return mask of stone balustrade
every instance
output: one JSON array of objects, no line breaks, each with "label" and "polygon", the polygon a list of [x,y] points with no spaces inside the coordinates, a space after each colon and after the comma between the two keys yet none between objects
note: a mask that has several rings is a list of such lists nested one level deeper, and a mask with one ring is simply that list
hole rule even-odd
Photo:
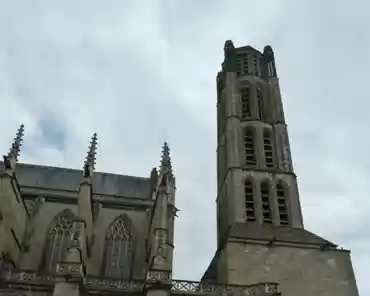
[{"label": "stone balustrade", "polygon": [[274,283],[261,283],[253,285],[246,286],[232,285],[221,285],[209,284],[198,282],[179,280],[172,280],[172,293],[175,294],[210,295],[226,295],[228,296],[232,295],[255,296],[276,295],[278,292],[278,284]]},{"label": "stone balustrade", "polygon": [[[278,287],[278,283],[261,283],[247,286],[231,285],[219,285],[190,281],[172,279],[169,277],[160,276],[156,280],[161,281],[165,281],[172,285],[171,288],[172,295],[187,295],[206,296],[210,295],[231,296],[266,296],[279,295]],[[3,289],[16,288],[21,288],[42,291],[48,291],[52,290],[56,279],[53,275],[40,275],[32,271],[24,271],[10,270],[2,273],[2,283]],[[81,278],[89,293],[97,294],[110,292],[114,292],[134,294],[142,294],[147,281],[134,281],[111,278],[97,277],[92,277]]]}]

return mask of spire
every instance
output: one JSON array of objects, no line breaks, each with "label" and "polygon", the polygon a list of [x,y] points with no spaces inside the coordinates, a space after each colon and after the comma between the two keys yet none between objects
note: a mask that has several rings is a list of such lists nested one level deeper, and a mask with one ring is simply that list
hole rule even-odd
[{"label": "spire", "polygon": [[165,174],[169,176],[170,178],[174,180],[175,179],[173,173],[170,155],[170,150],[168,146],[167,142],[164,142],[162,153],[162,157],[160,167],[160,175],[164,175]]},{"label": "spire", "polygon": [[19,156],[21,144],[24,133],[24,126],[22,123],[18,130],[15,139],[14,137],[14,142],[13,142],[10,150],[8,154],[8,156],[10,159],[14,159],[16,161],[18,160],[18,156]]},{"label": "spire", "polygon": [[85,161],[84,165],[85,177],[91,176],[92,173],[95,168],[96,159],[97,141],[97,135],[95,132],[92,137],[87,155]]}]

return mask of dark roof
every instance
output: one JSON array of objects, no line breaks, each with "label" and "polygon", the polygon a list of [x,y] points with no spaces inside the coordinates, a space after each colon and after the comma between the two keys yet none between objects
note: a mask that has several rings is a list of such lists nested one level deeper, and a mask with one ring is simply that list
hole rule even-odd
[{"label": "dark roof", "polygon": [[265,241],[269,241],[273,240],[281,242],[288,242],[300,244],[319,245],[328,245],[334,247],[338,246],[306,230],[301,228],[295,228],[284,226],[278,227],[274,227],[266,225],[262,226],[256,226],[252,224],[246,223],[235,223],[230,227],[228,238],[239,238],[260,240]]},{"label": "dark roof", "polygon": [[212,259],[207,269],[201,279],[202,282],[207,283],[215,283],[217,280],[218,267],[220,254],[220,249],[218,249]]},{"label": "dark roof", "polygon": [[[78,170],[65,168],[17,163],[15,172],[18,182],[21,187],[37,187],[41,188],[68,191],[78,191],[83,175],[82,170]],[[93,176],[93,190],[95,194],[111,195],[147,199],[150,195],[150,179],[146,178],[131,176],[98,172],[95,172]]]},{"label": "dark roof", "polygon": [[258,50],[249,45],[246,46],[238,47],[235,48],[235,50],[240,51],[253,51],[259,54],[263,54]]}]

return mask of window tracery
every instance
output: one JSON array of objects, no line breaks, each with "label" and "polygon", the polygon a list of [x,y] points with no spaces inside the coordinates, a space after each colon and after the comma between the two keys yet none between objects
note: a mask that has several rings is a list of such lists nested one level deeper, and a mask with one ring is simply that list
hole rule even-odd
[{"label": "window tracery", "polygon": [[104,256],[104,276],[116,277],[129,278],[130,276],[132,262],[133,252],[133,236],[131,227],[127,218],[123,216],[120,216],[111,224],[108,230],[105,241]]},{"label": "window tracery", "polygon": [[70,210],[64,210],[59,214],[55,217],[48,231],[44,256],[44,271],[51,273],[55,272],[57,262],[65,259],[70,242],[71,238],[73,221],[76,217]]}]

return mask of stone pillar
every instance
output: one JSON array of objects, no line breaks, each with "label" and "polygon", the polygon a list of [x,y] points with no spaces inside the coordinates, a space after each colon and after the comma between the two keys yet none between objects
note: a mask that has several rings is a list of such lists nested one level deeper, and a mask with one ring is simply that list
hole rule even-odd
[{"label": "stone pillar", "polygon": [[80,288],[78,283],[62,282],[56,282],[55,285],[53,293],[53,296],[79,296],[80,294]]},{"label": "stone pillar", "polygon": [[85,252],[84,239],[85,222],[81,220],[76,220],[73,224],[73,230],[71,236],[71,244],[68,250],[67,257],[62,261],[58,262],[56,270],[55,277],[56,282],[54,287],[53,296],[79,296],[82,287],[86,272],[83,260],[83,253]]},{"label": "stone pillar", "polygon": [[151,270],[147,272],[146,281],[144,287],[144,295],[149,296],[169,296],[171,293],[172,284],[171,273],[167,271],[161,271]]}]

